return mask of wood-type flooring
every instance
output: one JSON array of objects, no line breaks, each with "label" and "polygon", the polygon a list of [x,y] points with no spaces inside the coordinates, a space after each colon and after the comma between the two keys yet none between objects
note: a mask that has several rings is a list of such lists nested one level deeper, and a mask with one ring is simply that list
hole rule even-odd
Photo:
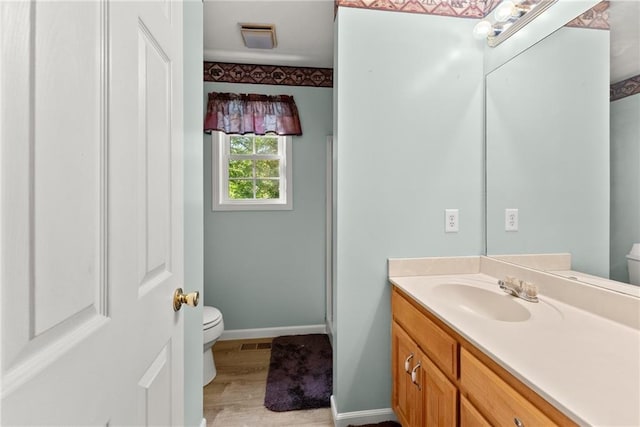
[{"label": "wood-type flooring", "polygon": [[219,341],[215,344],[213,350],[217,373],[216,378],[204,388],[204,414],[208,427],[312,427],[333,427],[330,408],[282,412],[272,412],[264,407],[265,390],[270,358],[270,349],[264,349],[259,346],[248,345],[244,347],[256,347],[255,349],[241,350],[242,344],[254,344],[271,343],[271,338],[261,338],[263,339]]}]

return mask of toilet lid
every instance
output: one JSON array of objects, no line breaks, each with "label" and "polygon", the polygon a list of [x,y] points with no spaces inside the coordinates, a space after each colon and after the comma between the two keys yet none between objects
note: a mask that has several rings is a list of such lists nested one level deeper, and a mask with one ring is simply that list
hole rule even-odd
[{"label": "toilet lid", "polygon": [[215,324],[219,323],[222,318],[222,313],[217,308],[209,306],[203,306],[203,326],[212,326]]}]

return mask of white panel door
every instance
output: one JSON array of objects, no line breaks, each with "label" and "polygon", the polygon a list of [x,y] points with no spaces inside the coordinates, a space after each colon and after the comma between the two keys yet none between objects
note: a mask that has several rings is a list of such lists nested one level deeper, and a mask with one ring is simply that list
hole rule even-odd
[{"label": "white panel door", "polygon": [[113,2],[95,0],[66,2],[0,2],[0,227],[1,249],[0,266],[1,304],[0,319],[1,425],[179,425],[183,423],[183,337],[181,312],[174,313],[171,302],[174,289],[182,286],[182,3],[169,1]]}]

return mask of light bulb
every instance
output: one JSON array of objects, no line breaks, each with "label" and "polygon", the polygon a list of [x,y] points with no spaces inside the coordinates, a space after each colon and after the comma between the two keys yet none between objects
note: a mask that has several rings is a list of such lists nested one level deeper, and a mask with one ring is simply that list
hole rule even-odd
[{"label": "light bulb", "polygon": [[476,24],[473,30],[473,36],[477,39],[481,40],[486,38],[493,33],[493,26],[489,21],[483,20]]},{"label": "light bulb", "polygon": [[516,14],[516,7],[513,1],[508,0],[504,1],[495,9],[494,14],[496,21],[501,22],[506,22],[511,17]]}]

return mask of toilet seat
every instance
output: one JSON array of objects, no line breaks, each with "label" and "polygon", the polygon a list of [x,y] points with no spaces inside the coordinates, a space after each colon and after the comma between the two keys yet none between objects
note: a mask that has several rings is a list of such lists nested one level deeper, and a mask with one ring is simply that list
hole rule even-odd
[{"label": "toilet seat", "polygon": [[208,329],[215,326],[219,324],[222,319],[222,313],[217,308],[209,306],[203,306],[203,329]]}]

